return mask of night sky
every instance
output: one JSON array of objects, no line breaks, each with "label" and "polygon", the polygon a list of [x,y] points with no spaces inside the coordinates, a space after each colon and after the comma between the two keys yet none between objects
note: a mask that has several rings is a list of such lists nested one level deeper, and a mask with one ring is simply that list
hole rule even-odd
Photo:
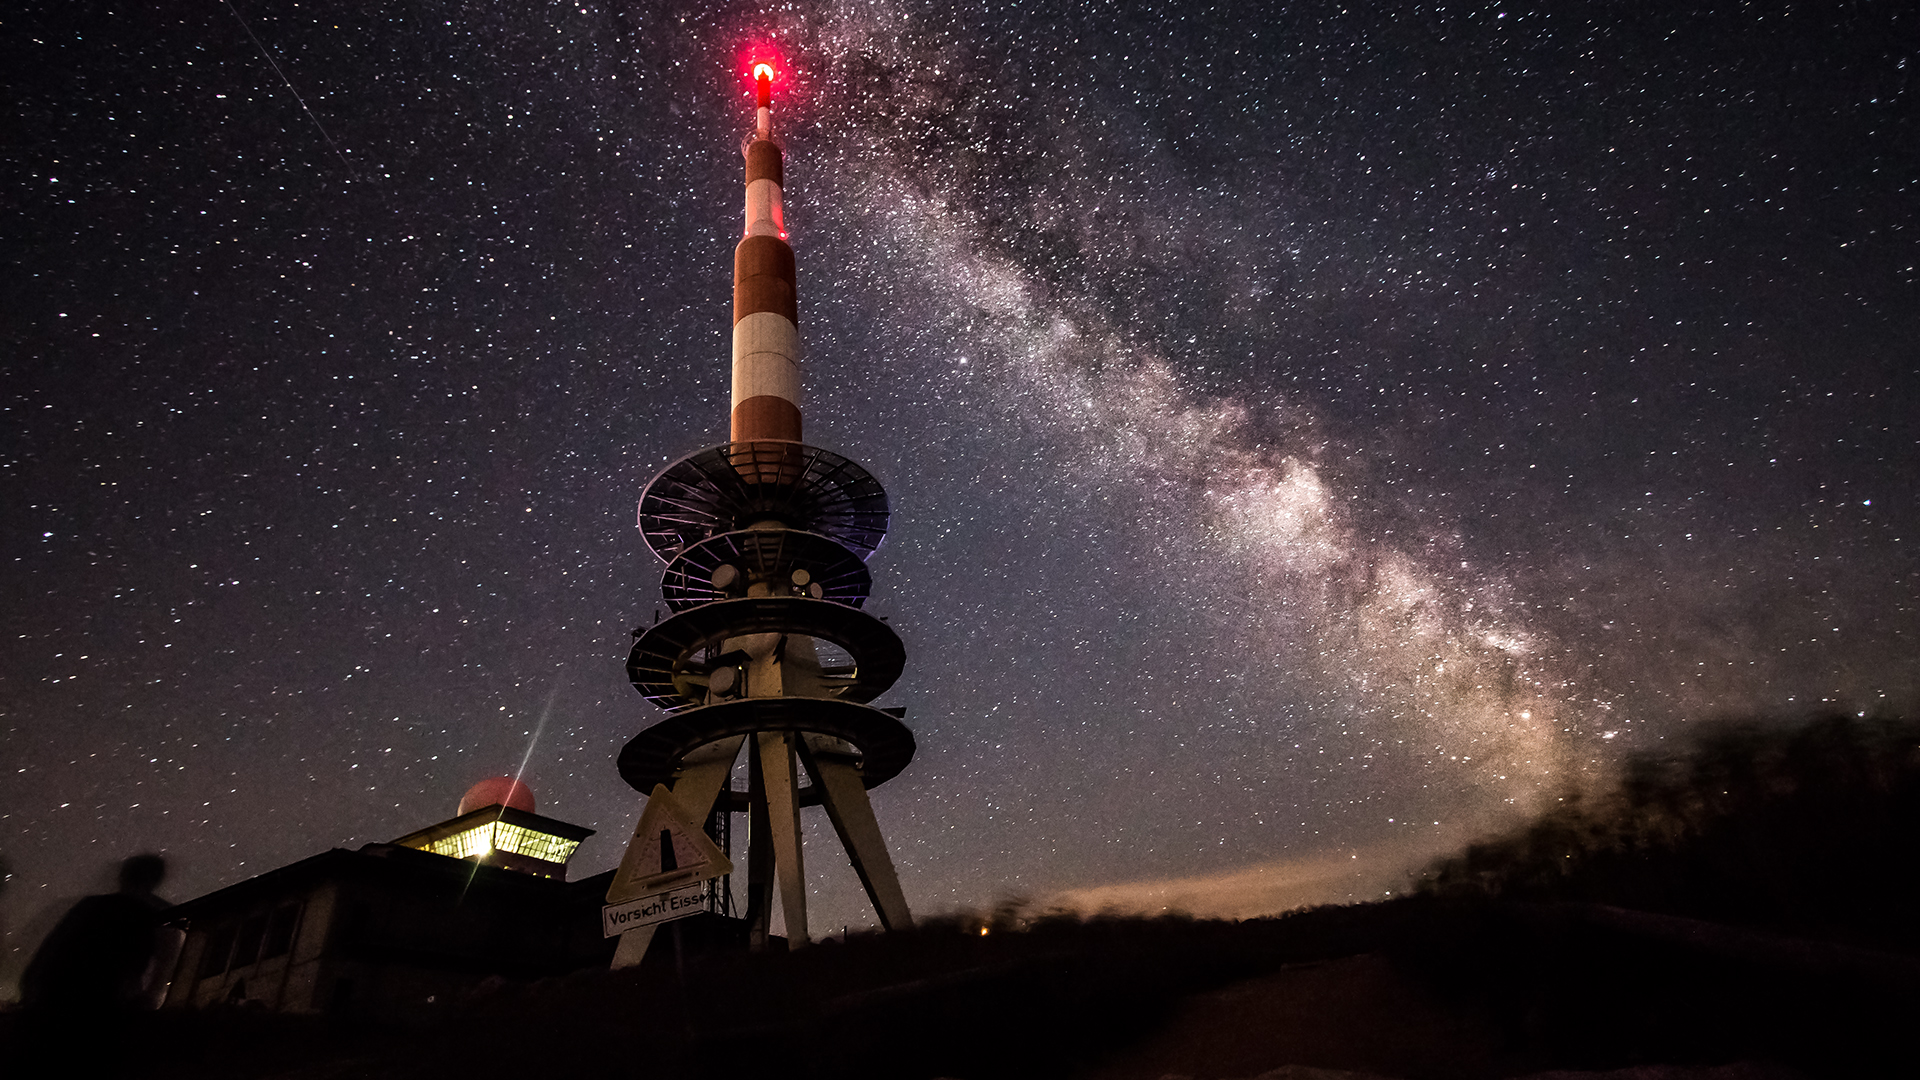
[{"label": "night sky", "polygon": [[[870,603],[908,642],[908,675],[878,704],[906,706],[920,756],[874,798],[916,912],[1026,899],[1236,915],[1403,889],[1407,867],[1715,716],[1910,710],[1920,689],[1920,512],[1916,508],[1920,19],[1909,4],[1367,5],[850,2],[664,4],[212,1],[122,6],[29,1],[0,16],[5,89],[0,360],[0,843],[11,948],[124,854],[163,849],[179,900],[330,848],[387,840],[448,816],[473,780],[522,767],[544,813],[601,830],[574,860],[576,876],[612,866],[640,807],[612,758],[657,713],[625,681],[629,630],[654,618],[660,567],[633,526],[639,492],[661,466],[726,438],[731,250],[739,234],[747,46],[775,41],[791,73],[779,100],[806,361],[808,441],[861,461],[888,486],[895,512]],[[808,824],[816,931],[872,921],[824,819]]]}]

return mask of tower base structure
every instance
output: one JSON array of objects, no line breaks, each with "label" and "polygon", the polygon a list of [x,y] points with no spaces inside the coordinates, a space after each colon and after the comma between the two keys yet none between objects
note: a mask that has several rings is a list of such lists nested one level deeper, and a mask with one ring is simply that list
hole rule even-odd
[{"label": "tower base structure", "polygon": [[[627,671],[637,691],[669,714],[631,740],[618,758],[622,777],[639,792],[663,785],[688,822],[742,812],[748,816],[746,918],[749,944],[764,949],[769,939],[774,899],[777,893],[791,949],[809,941],[800,810],[823,806],[885,929],[911,926],[912,916],[867,792],[902,772],[916,749],[901,711],[868,704],[892,685],[904,668],[904,646],[887,624],[862,610],[872,585],[864,562],[884,536],[888,510],[882,487],[856,463],[801,443],[761,439],[705,450],[670,466],[650,483],[640,506],[640,530],[667,565],[661,587],[672,616],[636,633]],[[610,905],[636,900],[675,867],[633,865],[639,850],[666,860],[670,848],[640,830],[607,898]],[[613,967],[636,966],[646,954],[658,925],[623,932]],[[745,787],[733,787],[744,757]],[[822,662],[823,644],[835,659]]]}]

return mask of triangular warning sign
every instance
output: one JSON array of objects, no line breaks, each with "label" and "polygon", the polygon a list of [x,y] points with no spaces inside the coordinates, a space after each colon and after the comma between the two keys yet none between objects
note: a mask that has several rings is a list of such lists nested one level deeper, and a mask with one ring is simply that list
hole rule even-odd
[{"label": "triangular warning sign", "polygon": [[703,830],[687,826],[685,813],[664,785],[655,785],[637,825],[635,832],[606,896],[607,903],[617,903],[730,874],[734,866]]}]

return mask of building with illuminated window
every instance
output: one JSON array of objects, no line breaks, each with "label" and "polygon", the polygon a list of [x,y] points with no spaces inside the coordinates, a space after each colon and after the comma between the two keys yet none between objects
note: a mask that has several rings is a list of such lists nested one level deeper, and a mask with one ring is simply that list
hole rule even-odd
[{"label": "building with illuminated window", "polygon": [[525,981],[609,964],[615,943],[602,937],[599,911],[612,871],[574,882],[567,881],[568,862],[590,829],[535,814],[531,793],[516,782],[499,778],[474,786],[455,817],[383,844],[328,851],[178,905],[170,915],[188,931],[164,1005],[170,1009],[232,1005],[290,1013],[321,1013],[404,1018],[471,993],[489,980]]},{"label": "building with illuminated window", "polygon": [[567,863],[582,839],[594,831],[507,806],[493,805],[476,810],[392,841],[398,846],[564,881]]}]

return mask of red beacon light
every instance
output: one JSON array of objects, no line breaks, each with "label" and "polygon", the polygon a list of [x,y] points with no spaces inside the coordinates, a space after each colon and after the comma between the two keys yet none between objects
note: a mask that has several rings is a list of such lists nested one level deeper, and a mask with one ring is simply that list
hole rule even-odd
[{"label": "red beacon light", "polygon": [[760,109],[769,109],[771,105],[771,94],[772,84],[778,74],[771,63],[761,61],[753,64],[751,70],[755,82],[756,106]]}]

